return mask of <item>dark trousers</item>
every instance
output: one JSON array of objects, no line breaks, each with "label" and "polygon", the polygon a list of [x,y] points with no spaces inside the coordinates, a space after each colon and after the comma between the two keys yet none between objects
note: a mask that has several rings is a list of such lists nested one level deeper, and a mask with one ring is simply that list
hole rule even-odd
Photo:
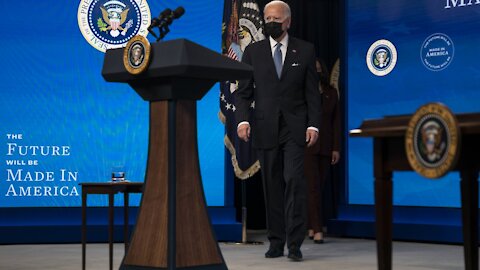
[{"label": "dark trousers", "polygon": [[331,156],[308,154],[305,157],[305,175],[307,179],[308,191],[308,229],[312,229],[315,233],[322,232],[322,227],[324,226],[325,216],[323,212],[324,192],[325,183],[330,177]]},{"label": "dark trousers", "polygon": [[267,221],[268,237],[271,247],[283,250],[286,242],[288,249],[299,249],[305,237],[306,231],[306,181],[304,175],[304,146],[297,145],[290,136],[288,129],[283,121],[282,122],[279,132],[279,145],[271,149],[262,149],[258,150],[258,155],[261,167],[262,177],[264,186]]}]

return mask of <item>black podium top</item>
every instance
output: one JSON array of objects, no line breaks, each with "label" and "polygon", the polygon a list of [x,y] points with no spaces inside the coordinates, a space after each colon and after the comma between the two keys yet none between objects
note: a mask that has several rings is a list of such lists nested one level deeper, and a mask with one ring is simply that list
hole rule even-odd
[{"label": "black podium top", "polygon": [[151,62],[147,70],[141,74],[137,75],[130,74],[125,68],[123,64],[123,48],[108,50],[105,55],[102,75],[106,81],[113,82],[121,82],[128,83],[143,99],[151,101],[178,99],[182,99],[197,100],[202,98],[205,94],[216,82],[231,80],[246,79],[252,76],[253,67],[231,59],[209,49],[185,39],[178,39],[169,41],[151,44]]}]

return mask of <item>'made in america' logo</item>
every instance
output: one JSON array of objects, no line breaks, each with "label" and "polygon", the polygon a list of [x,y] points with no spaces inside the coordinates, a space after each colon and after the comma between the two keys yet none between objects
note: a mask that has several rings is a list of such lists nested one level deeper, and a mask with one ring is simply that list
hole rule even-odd
[{"label": "'made in america' logo", "polygon": [[445,34],[441,33],[435,33],[426,38],[422,45],[420,52],[420,57],[423,64],[426,68],[432,71],[440,71],[446,69],[450,64],[453,60],[455,50],[454,45],[450,37]]},{"label": "'made in america' logo", "polygon": [[369,69],[374,75],[379,76],[384,76],[390,73],[394,68],[396,64],[397,60],[397,52],[395,46],[388,40],[383,39],[375,42],[371,45],[367,53],[366,58],[366,63]]},{"label": "'made in america' logo", "polygon": [[150,23],[150,10],[146,1],[142,0],[81,0],[77,13],[79,27],[85,39],[95,48],[103,52],[111,48],[115,48],[124,47],[131,38],[137,35],[145,36],[149,33],[147,29]]}]

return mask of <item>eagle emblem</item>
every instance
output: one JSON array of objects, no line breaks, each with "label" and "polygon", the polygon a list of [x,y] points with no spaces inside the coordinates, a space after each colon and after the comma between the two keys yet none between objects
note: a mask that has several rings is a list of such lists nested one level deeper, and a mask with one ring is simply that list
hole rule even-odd
[{"label": "eagle emblem", "polygon": [[100,7],[102,14],[102,18],[98,18],[97,25],[102,32],[108,32],[113,38],[117,37],[121,34],[125,36],[129,28],[133,27],[133,19],[129,20],[124,26],[124,24],[127,19],[129,10],[124,3],[114,0],[112,1],[107,1],[104,5]]},{"label": "eagle emblem", "polygon": [[440,103],[429,103],[420,107],[412,116],[408,124],[407,130],[405,134],[405,145],[406,153],[410,166],[421,175],[427,178],[440,178],[453,169],[457,161],[459,154],[460,136],[458,122],[455,116],[448,107]]},{"label": "eagle emblem", "polygon": [[374,65],[380,69],[386,68],[388,65],[390,61],[389,52],[384,48],[380,48],[373,54],[375,54],[374,61]]},{"label": "eagle emblem", "polygon": [[397,60],[397,52],[395,47],[393,43],[388,40],[383,39],[375,41],[369,48],[366,57],[366,63],[368,68],[374,75],[379,76],[384,76],[390,73],[394,68],[396,64]]},{"label": "eagle emblem", "polygon": [[440,159],[443,155],[444,151],[446,147],[446,142],[442,140],[443,134],[443,129],[435,120],[431,120],[426,122],[421,129],[421,137],[422,147],[420,148],[422,153],[430,163],[434,163]]}]

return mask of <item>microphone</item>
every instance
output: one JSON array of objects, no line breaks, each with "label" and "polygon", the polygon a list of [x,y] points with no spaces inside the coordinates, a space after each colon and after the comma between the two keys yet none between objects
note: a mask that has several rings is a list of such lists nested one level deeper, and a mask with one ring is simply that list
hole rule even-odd
[{"label": "microphone", "polygon": [[[172,23],[174,19],[178,19],[179,18],[185,13],[185,9],[181,6],[172,11],[169,9],[168,8],[169,14],[164,16],[163,15],[163,19],[158,26],[161,27],[168,26]],[[161,15],[166,11],[166,10],[163,11]],[[160,19],[160,16],[159,17]]]},{"label": "microphone", "polygon": [[167,8],[161,12],[157,18],[152,18],[150,26],[147,28],[148,32],[158,39],[158,37],[156,33],[152,30],[152,28],[157,27],[161,24],[165,17],[169,16],[172,12],[171,9]]},{"label": "microphone", "polygon": [[177,19],[181,17],[185,12],[185,10],[182,6],[178,6],[180,7],[177,7],[173,13],[174,13],[174,18]]},{"label": "microphone", "polygon": [[[150,26],[147,29],[157,40],[158,41],[164,38],[166,34],[170,31],[168,27],[168,26],[172,24],[173,20],[180,18],[185,12],[184,8],[180,6],[173,11],[171,9],[167,8],[161,12],[157,18],[152,18]],[[158,27],[160,32],[158,37],[156,33],[151,29]]]},{"label": "microphone", "polygon": [[159,26],[162,22],[167,16],[171,15],[172,11],[171,9],[167,8],[161,12],[157,18],[153,18],[149,27],[150,29],[155,27]]}]

